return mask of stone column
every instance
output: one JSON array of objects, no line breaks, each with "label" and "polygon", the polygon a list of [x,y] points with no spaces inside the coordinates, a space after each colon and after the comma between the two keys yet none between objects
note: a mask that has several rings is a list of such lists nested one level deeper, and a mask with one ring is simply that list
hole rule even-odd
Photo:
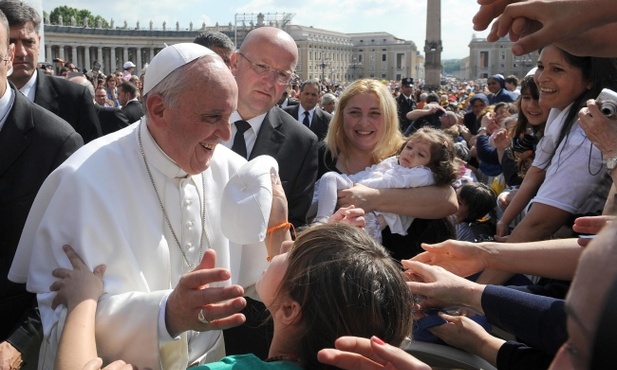
[{"label": "stone column", "polygon": [[142,68],[142,56],[141,54],[142,50],[140,47],[136,47],[136,61],[135,63],[137,67],[136,68],[134,72],[138,76]]},{"label": "stone column", "polygon": [[124,48],[123,49],[123,60],[121,62],[122,65],[126,62],[128,61],[128,48],[126,47]]},{"label": "stone column", "polygon": [[102,49],[101,47],[97,47],[96,50],[96,59],[103,65]]},{"label": "stone column", "polygon": [[114,73],[118,68],[116,58],[116,50],[115,46],[112,46],[110,50],[111,65],[111,69],[110,73]]},{"label": "stone column", "polygon": [[84,45],[84,64],[83,68],[87,69],[85,70],[90,70],[91,68],[90,50],[90,46],[86,45],[85,47]]},{"label": "stone column", "polygon": [[426,37],[424,49],[425,55],[425,64],[426,88],[438,89],[440,87],[441,59],[441,53],[443,49],[441,37],[441,0],[427,0],[427,14]]},{"label": "stone column", "polygon": [[71,62],[75,65],[77,65],[78,61],[77,52],[77,48],[76,46],[72,46],[71,49],[72,53],[71,58]]},{"label": "stone column", "polygon": [[47,61],[51,63],[53,58],[51,51],[51,45],[46,45],[45,48],[45,57]]},{"label": "stone column", "polygon": [[65,59],[64,50],[64,45],[60,45],[62,46],[59,46],[59,58],[64,60]]}]

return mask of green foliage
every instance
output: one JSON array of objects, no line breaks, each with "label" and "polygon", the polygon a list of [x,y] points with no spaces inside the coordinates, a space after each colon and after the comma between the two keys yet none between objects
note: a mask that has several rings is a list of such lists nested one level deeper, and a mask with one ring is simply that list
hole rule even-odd
[{"label": "green foliage", "polygon": [[61,15],[62,17],[63,23],[66,27],[71,25],[71,17],[74,17],[76,21],[76,26],[80,27],[84,25],[84,19],[87,18],[89,27],[96,27],[98,19],[100,21],[103,28],[110,28],[109,23],[102,17],[100,15],[94,16],[89,10],[85,9],[78,10],[78,9],[66,6],[59,6],[52,10],[49,16],[50,22],[53,24],[59,24],[59,19]]},{"label": "green foliage", "polygon": [[460,67],[461,61],[458,59],[451,59],[447,60],[442,60],[443,72],[441,72],[445,75],[449,75],[454,73],[455,72],[460,71]]}]

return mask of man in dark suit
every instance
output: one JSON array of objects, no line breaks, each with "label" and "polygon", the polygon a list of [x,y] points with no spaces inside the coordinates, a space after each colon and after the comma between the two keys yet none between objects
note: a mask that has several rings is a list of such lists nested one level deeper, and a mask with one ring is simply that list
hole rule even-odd
[{"label": "man in dark suit", "polygon": [[319,140],[323,140],[327,132],[332,115],[317,107],[317,104],[319,100],[320,85],[318,80],[314,79],[302,82],[300,93],[300,104],[285,108],[283,109],[298,121],[308,127],[317,136]]},{"label": "man in dark suit", "polygon": [[[105,107],[96,103],[96,93],[92,84],[83,74],[79,76],[72,77],[68,80],[85,87],[89,93],[95,96],[95,100],[93,102],[96,113],[101,127],[102,135],[106,135],[112,132],[114,132],[128,126],[131,122],[120,108],[112,107]],[[107,97],[106,92],[102,89],[105,94],[105,100]]]},{"label": "man in dark suit", "polygon": [[118,99],[124,113],[128,119],[130,124],[139,121],[144,114],[142,103],[136,98],[137,94],[137,89],[132,83],[128,82],[124,82],[118,86]]},{"label": "man in dark suit", "polygon": [[78,148],[83,144],[83,140],[68,123],[46,110],[32,103],[7,82],[7,72],[13,62],[14,48],[9,46],[9,32],[7,19],[0,12],[0,319],[0,368],[13,363],[15,369],[24,360],[30,362],[29,368],[36,368],[42,328],[36,306],[36,295],[27,292],[24,284],[16,284],[9,281],[7,275],[30,208],[42,183],[51,172]]},{"label": "man in dark suit", "polygon": [[[238,51],[232,55],[231,69],[236,79],[239,93],[237,111],[231,115],[232,129],[232,139],[222,144],[251,159],[259,155],[267,154],[277,159],[282,186],[288,199],[289,221],[296,227],[306,224],[306,215],[311,202],[317,174],[318,146],[317,137],[305,126],[299,123],[276,105],[286,87],[290,83],[298,58],[297,47],[292,37],[280,29],[269,27],[260,27],[249,32]],[[271,336],[270,329],[262,326],[265,310],[264,305],[247,297],[247,306],[242,312],[247,316],[247,323],[239,327],[224,331],[226,354],[234,354],[251,352],[263,358],[267,357]],[[249,341],[246,337],[255,338]]]},{"label": "man in dark suit", "polygon": [[40,16],[35,9],[20,1],[9,0],[0,2],[0,9],[6,16],[9,21],[10,29],[10,42],[15,44],[15,57],[13,61],[13,72],[9,79],[30,100],[66,120],[82,137],[86,143],[101,136],[101,128],[92,103],[92,97],[86,89],[61,78],[56,78],[37,71],[37,63],[39,55],[40,39],[38,32],[41,21]]},{"label": "man in dark suit", "polygon": [[401,79],[400,95],[396,98],[397,104],[399,123],[400,130],[404,133],[408,128],[412,122],[406,118],[406,114],[412,110],[416,109],[416,102],[413,97],[413,93],[414,89],[413,82],[414,84],[413,78],[408,77]]},{"label": "man in dark suit", "polygon": [[280,99],[279,100],[276,105],[283,109],[287,107],[298,105],[299,103],[297,100],[293,99],[289,96],[290,90],[288,86],[283,92]]}]

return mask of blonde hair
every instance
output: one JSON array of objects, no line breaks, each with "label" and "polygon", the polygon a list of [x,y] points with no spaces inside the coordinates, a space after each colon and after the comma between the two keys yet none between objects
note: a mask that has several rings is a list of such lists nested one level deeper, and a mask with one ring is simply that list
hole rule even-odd
[{"label": "blonde hair", "polygon": [[327,151],[329,151],[334,160],[342,153],[347,153],[351,145],[344,131],[344,111],[351,98],[361,94],[372,94],[377,98],[385,129],[384,134],[370,153],[372,163],[377,163],[397,153],[404,139],[399,127],[396,102],[385,85],[378,80],[370,79],[361,79],[355,81],[344,90],[339,99],[337,109],[330,123],[326,137],[324,139]]}]

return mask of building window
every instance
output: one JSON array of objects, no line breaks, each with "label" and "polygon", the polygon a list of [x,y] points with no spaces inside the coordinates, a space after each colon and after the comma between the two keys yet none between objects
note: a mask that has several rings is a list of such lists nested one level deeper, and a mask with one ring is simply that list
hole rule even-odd
[{"label": "building window", "polygon": [[359,55],[358,57],[358,61],[361,62],[363,61],[363,55]]},{"label": "building window", "polygon": [[481,51],[480,54],[480,62],[479,64],[481,68],[488,68],[489,64],[489,52],[487,51]]},{"label": "building window", "polygon": [[382,61],[385,62],[386,60],[386,54],[382,54]]}]

